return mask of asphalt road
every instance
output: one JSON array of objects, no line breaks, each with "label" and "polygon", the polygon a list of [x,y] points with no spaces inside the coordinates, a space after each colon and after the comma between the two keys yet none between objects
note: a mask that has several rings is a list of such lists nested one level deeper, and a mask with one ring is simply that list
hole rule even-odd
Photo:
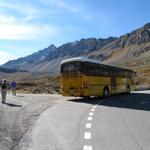
[{"label": "asphalt road", "polygon": [[25,95],[21,97],[17,97],[11,102],[17,106],[4,105],[0,104],[0,150],[37,150],[150,150],[150,96],[149,92],[142,92],[113,96],[106,99],[99,98],[85,99],[64,97],[56,95],[48,96],[41,96]]},{"label": "asphalt road", "polygon": [[1,104],[0,102],[0,150],[16,150],[16,149],[20,150],[24,143],[20,143],[23,142],[30,143],[28,136],[28,133],[30,133],[36,122],[36,121],[42,112],[51,107],[61,102],[61,101],[66,99],[67,98],[63,98],[59,95],[50,95],[52,96],[46,95],[31,95],[19,94],[21,95],[14,96],[8,95],[7,97],[6,104]]}]

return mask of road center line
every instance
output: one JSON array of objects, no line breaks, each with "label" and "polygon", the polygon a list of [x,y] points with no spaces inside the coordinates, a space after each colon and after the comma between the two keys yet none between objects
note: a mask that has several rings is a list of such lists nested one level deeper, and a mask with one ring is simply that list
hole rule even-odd
[{"label": "road center line", "polygon": [[92,138],[92,136],[91,132],[85,132],[84,135],[84,139],[88,140]]},{"label": "road center line", "polygon": [[97,106],[93,106],[94,110]]},{"label": "road center line", "polygon": [[[96,105],[92,107],[91,112],[90,110],[89,115],[87,119],[88,121],[92,121],[93,118],[92,117],[94,114],[95,109],[97,108],[97,104],[100,104],[102,102],[97,103]],[[85,132],[84,135],[84,139],[86,140],[90,140],[92,137],[92,133],[90,132]],[[92,145],[84,145],[83,148],[83,150],[92,150]],[[90,129],[92,127],[92,123],[86,123],[85,127],[86,129]]]},{"label": "road center line", "polygon": [[92,121],[92,117],[88,117],[87,119],[88,121]]},{"label": "road center line", "polygon": [[[89,115],[87,119],[88,121],[92,121],[93,118],[92,117],[94,114],[94,112],[97,107],[97,105],[98,105],[105,101],[105,99],[99,102],[95,105],[94,105],[89,113]],[[92,137],[92,133],[90,132],[85,132],[84,135],[84,139],[86,140],[90,140]],[[83,150],[92,150],[92,145],[84,145],[83,148]],[[86,123],[85,127],[86,129],[90,129],[92,127],[92,123]]]},{"label": "road center line", "polygon": [[90,116],[94,116],[92,115],[95,113],[91,112],[89,114]]},{"label": "road center line", "polygon": [[92,126],[92,124],[90,123],[86,123],[86,128],[91,128]]},{"label": "road center line", "polygon": [[96,111],[94,110],[96,109],[91,109],[92,112]]},{"label": "road center line", "polygon": [[92,146],[90,145],[84,145],[83,150],[92,150]]}]

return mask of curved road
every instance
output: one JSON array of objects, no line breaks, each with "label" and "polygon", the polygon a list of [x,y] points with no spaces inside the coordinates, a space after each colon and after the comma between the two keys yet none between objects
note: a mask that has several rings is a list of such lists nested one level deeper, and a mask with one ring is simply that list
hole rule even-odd
[{"label": "curved road", "polygon": [[106,99],[94,98],[89,100],[79,99],[71,99],[65,102],[58,104],[44,112],[38,120],[34,129],[31,135],[32,143],[28,148],[30,150],[88,150],[149,150],[150,148],[150,94],[138,93],[134,93],[130,94],[127,94],[115,96]]},{"label": "curved road", "polygon": [[0,149],[3,150],[48,150],[114,150],[150,150],[150,96],[149,91],[146,93],[142,92],[113,96],[106,99],[99,98],[87,99],[64,97],[57,95],[41,96],[25,95],[16,97],[8,96],[8,103],[10,98],[15,106],[8,105],[0,105],[1,116],[0,117]]}]

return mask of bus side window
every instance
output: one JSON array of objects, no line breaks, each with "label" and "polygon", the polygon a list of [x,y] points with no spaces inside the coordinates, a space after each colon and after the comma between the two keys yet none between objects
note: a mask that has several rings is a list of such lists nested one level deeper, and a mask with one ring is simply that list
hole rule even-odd
[{"label": "bus side window", "polygon": [[105,67],[101,67],[101,74],[105,76],[107,76],[111,73],[110,72],[108,68],[104,66]]},{"label": "bus side window", "polygon": [[78,62],[77,61],[74,65],[73,71],[75,72],[79,72],[77,73],[81,72],[81,64]]},{"label": "bus side window", "polygon": [[95,66],[95,73],[93,74],[98,75],[99,75],[99,66]]},{"label": "bus side window", "polygon": [[90,75],[91,73],[91,68],[92,70],[91,66],[92,67],[89,63],[86,63],[85,66],[85,74]]}]

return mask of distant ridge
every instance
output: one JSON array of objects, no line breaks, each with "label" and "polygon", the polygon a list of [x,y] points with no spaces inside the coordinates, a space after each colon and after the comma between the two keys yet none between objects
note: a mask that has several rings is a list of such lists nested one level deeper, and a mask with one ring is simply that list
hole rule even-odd
[{"label": "distant ridge", "polygon": [[97,61],[102,61],[106,63],[118,65],[123,65],[128,64],[136,66],[139,62],[143,63],[142,60],[148,57],[150,58],[150,23],[147,23],[142,27],[124,35],[123,35],[118,38],[114,37],[110,37],[105,39],[98,38],[100,39],[92,38],[82,39],[78,41],[78,40],[74,42],[70,42],[62,45],[59,47],[54,46],[56,45],[50,45],[49,47],[39,51],[31,55],[15,60],[9,61],[3,65],[3,67],[17,69],[26,70],[30,72],[54,72],[59,73],[60,66],[60,62],[65,59],[74,57],[83,56],[95,59],[99,60]]},{"label": "distant ridge", "polygon": [[23,72],[28,72],[24,70],[11,69],[6,68],[2,67],[0,67],[0,72],[5,73],[10,73]]},{"label": "distant ridge", "polygon": [[111,42],[115,40],[117,38],[110,37],[106,39],[98,39],[94,38],[82,39],[79,41],[72,42],[64,44],[58,48],[53,45],[51,45],[47,48],[44,49],[25,57],[14,60],[9,61],[3,65],[4,67],[9,68],[17,69],[21,69],[34,72],[58,72],[61,60],[65,59],[66,58],[81,56],[86,56],[90,53],[98,50],[106,45]]}]

